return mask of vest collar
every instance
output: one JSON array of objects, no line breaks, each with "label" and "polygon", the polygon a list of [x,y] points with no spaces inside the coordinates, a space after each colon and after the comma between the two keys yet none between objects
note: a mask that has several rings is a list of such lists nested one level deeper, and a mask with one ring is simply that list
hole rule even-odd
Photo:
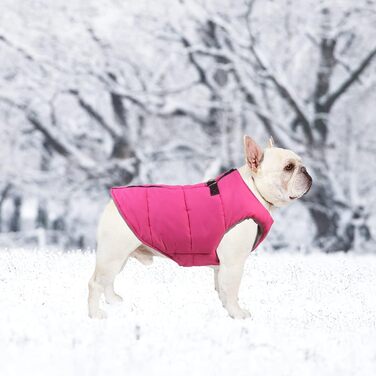
[{"label": "vest collar", "polygon": [[266,209],[270,212],[274,205],[265,199],[258,190],[256,186],[251,172],[248,166],[246,164],[241,167],[238,170],[241,176],[245,182],[246,184],[253,193]]}]

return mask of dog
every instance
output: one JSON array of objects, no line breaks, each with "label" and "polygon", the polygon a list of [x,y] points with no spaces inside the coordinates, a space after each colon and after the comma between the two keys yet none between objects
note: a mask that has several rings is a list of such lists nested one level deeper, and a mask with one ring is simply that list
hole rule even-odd
[{"label": "dog", "polygon": [[[180,246],[187,247],[191,250],[206,237],[214,253],[207,250],[203,253],[191,255],[184,250],[177,254],[175,260],[182,265],[207,265],[214,268],[214,286],[224,307],[232,319],[244,319],[250,317],[250,313],[238,304],[238,293],[245,262],[250,251],[257,246],[261,238],[266,235],[268,228],[260,232],[261,227],[270,227],[272,221],[269,213],[275,208],[283,207],[307,193],[312,186],[312,179],[304,166],[300,157],[290,150],[275,147],[271,138],[263,151],[250,136],[244,136],[244,144],[245,164],[236,170],[231,171],[205,184],[186,186],[173,190],[174,186],[167,186],[167,199],[170,192],[183,197],[187,216],[191,216],[195,213],[191,208],[194,202],[187,207],[186,199],[192,195],[205,195],[205,199],[213,206],[209,213],[211,217],[219,217],[213,221],[215,236],[209,231],[192,234],[195,224],[191,218],[184,231],[192,236],[184,235],[188,240]],[[123,268],[130,255],[145,265],[151,264],[154,256],[166,256],[174,259],[173,255],[168,255],[166,241],[176,242],[171,232],[180,232],[179,223],[164,233],[170,237],[159,246],[156,242],[152,243],[149,239],[157,236],[151,231],[150,220],[145,211],[134,207],[122,207],[116,195],[112,193],[113,198],[105,208],[99,222],[97,233],[97,245],[95,270],[89,282],[88,311],[91,318],[105,318],[106,314],[100,307],[100,299],[103,293],[108,304],[121,302],[122,298],[114,292],[114,281],[116,276]],[[128,205],[133,205],[132,198],[154,186],[140,186],[132,191],[131,186],[119,193],[134,194],[128,197]],[[266,224],[260,223],[259,214],[249,215],[254,205],[245,210],[249,202],[237,200],[240,195],[245,199],[253,200]],[[225,220],[228,210],[235,219],[232,223],[227,217],[227,227],[215,224]],[[208,211],[200,205],[201,211],[197,220],[208,215]],[[232,192],[232,180],[238,185],[233,189],[240,189],[242,193]],[[231,207],[232,203],[238,206],[235,217]],[[152,220],[162,212],[154,211]],[[223,233],[217,231],[218,226],[222,226]],[[133,220],[127,216],[132,210]],[[157,194],[155,189],[148,194]],[[158,225],[165,223],[157,219]],[[175,201],[170,206],[174,209]],[[213,225],[199,227],[209,228]],[[176,206],[181,205],[178,199]],[[160,196],[163,201],[165,196]],[[139,224],[138,230],[135,224]],[[150,228],[146,229],[148,223]]]}]

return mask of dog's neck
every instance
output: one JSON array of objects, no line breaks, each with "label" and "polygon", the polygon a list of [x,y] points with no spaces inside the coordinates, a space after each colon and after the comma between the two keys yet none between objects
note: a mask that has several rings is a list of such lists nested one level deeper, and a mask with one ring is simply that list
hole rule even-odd
[{"label": "dog's neck", "polygon": [[257,198],[269,212],[270,212],[273,207],[274,207],[272,203],[268,202],[260,193],[257,188],[254,181],[254,180],[250,169],[246,164],[239,168],[238,169],[238,170],[245,183]]}]

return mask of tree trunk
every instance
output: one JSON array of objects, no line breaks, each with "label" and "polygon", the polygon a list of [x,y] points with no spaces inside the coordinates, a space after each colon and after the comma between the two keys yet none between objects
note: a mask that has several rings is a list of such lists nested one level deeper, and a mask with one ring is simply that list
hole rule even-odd
[{"label": "tree trunk", "polygon": [[17,232],[21,230],[21,215],[22,199],[20,195],[16,195],[13,199],[13,207],[14,207],[10,222],[9,230],[12,232]]},{"label": "tree trunk", "polygon": [[323,146],[322,148],[314,148],[312,152],[315,156],[315,163],[313,167],[313,171],[315,178],[311,190],[308,195],[303,197],[303,201],[307,204],[309,212],[316,226],[316,231],[314,243],[317,246],[327,252],[344,251],[348,251],[354,248],[354,238],[352,231],[355,209],[336,190],[334,185],[337,182],[333,182],[329,175],[329,167],[326,161],[326,154]]},{"label": "tree trunk", "polygon": [[[139,171],[139,161],[134,149],[129,140],[129,127],[127,119],[127,111],[124,105],[122,97],[111,91],[110,93],[111,104],[115,119],[121,128],[121,134],[114,141],[111,158],[120,159],[127,159],[134,158],[134,171],[132,172],[123,168],[116,166],[113,171],[109,171],[113,177],[111,185],[122,185],[130,183],[134,177],[138,175]],[[116,83],[117,79],[114,74],[110,73],[110,76]]]},{"label": "tree trunk", "polygon": [[[47,229],[48,225],[48,214],[46,202],[45,200],[41,199],[38,204],[37,215],[35,221],[35,228],[40,228]],[[50,167],[51,149],[47,141],[43,141],[43,151],[41,156],[40,167],[41,171],[45,173],[49,171]]]},{"label": "tree trunk", "polygon": [[35,226],[36,228],[40,228],[47,229],[48,225],[48,214],[45,203],[39,202],[38,206],[37,215],[35,222]]},{"label": "tree trunk", "polygon": [[[54,230],[52,234],[51,240],[53,244],[57,244],[60,246],[65,247],[71,245],[69,244],[64,244],[62,235],[63,233],[67,233],[67,230],[65,221],[64,216],[60,216],[53,221],[52,220],[51,229]],[[69,236],[64,237],[64,239],[68,238]]]},{"label": "tree trunk", "polygon": [[315,131],[313,143],[308,148],[311,154],[310,159],[315,162],[313,167],[315,178],[309,198],[309,211],[315,223],[316,227],[315,245],[327,251],[335,251],[350,247],[349,246],[341,233],[340,220],[344,205],[337,200],[333,184],[328,175],[329,169],[326,156],[326,148],[330,111],[330,107],[324,104],[321,100],[330,92],[330,83],[335,62],[334,55],[336,40],[331,38],[331,15],[328,7],[323,7],[321,11],[322,18],[321,31],[321,39],[319,47],[319,63],[313,101],[314,116],[312,125]]},{"label": "tree trunk", "polygon": [[[356,249],[361,248],[363,244],[372,240],[371,232],[365,215],[359,214],[359,207],[352,208],[343,203],[331,200],[326,197],[327,191],[326,187],[321,186],[317,190],[316,194],[309,199],[309,211],[316,226],[316,233],[314,243],[316,246],[327,252],[345,251],[346,252]],[[321,204],[326,201],[327,209]]]},{"label": "tree trunk", "polygon": [[340,216],[342,215],[342,211],[333,198],[328,196],[328,187],[321,184],[316,187],[314,194],[309,198],[309,206],[308,206],[310,214],[315,224],[316,230],[314,245],[317,246],[325,251],[330,252],[342,250],[348,250],[351,246],[340,231],[341,227],[339,223]]},{"label": "tree trunk", "polygon": [[1,192],[0,195],[0,233],[1,231],[2,233],[3,227],[2,208],[5,201],[7,197],[11,187],[11,184],[7,184]]}]

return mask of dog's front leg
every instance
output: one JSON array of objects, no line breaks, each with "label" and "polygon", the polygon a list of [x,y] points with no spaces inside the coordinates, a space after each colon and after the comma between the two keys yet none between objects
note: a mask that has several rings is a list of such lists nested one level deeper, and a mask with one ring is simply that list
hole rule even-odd
[{"label": "dog's front leg", "polygon": [[257,233],[257,226],[254,221],[245,220],[237,225],[225,234],[217,250],[218,257],[220,262],[217,279],[219,296],[223,305],[231,317],[242,319],[250,317],[250,313],[246,310],[240,307],[238,301],[238,294],[241,280],[243,273],[244,265]]},{"label": "dog's front leg", "polygon": [[219,267],[215,266],[214,268],[213,266],[214,278],[214,286],[215,290],[219,293],[218,277]]},{"label": "dog's front leg", "polygon": [[221,264],[218,272],[218,278],[219,296],[225,309],[226,309],[231,317],[237,319],[244,319],[250,317],[250,313],[245,309],[241,308],[238,302],[238,294],[244,266],[244,263],[238,263],[230,265]]}]

